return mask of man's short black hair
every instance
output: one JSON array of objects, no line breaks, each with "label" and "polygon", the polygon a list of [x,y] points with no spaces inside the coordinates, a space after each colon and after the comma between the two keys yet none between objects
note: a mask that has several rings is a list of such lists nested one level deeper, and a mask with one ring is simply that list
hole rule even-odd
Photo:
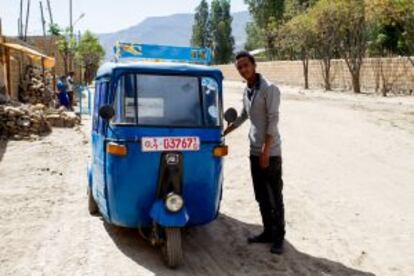
[{"label": "man's short black hair", "polygon": [[254,56],[252,55],[247,51],[241,51],[236,54],[236,61],[242,58],[246,58],[245,57],[249,59],[253,64],[256,64],[256,61]]}]

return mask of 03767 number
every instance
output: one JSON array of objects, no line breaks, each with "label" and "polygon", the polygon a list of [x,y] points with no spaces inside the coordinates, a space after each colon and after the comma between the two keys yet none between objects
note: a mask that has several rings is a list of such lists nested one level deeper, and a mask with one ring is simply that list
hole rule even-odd
[{"label": "03767 number", "polygon": [[142,151],[146,152],[155,151],[198,151],[200,147],[199,137],[142,137]]}]

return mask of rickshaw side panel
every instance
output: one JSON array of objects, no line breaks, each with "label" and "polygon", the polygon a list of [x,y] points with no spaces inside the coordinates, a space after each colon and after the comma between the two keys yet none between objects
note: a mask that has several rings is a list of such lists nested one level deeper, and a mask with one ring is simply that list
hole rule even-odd
[{"label": "rickshaw side panel", "polygon": [[95,132],[92,135],[93,154],[92,165],[91,163],[92,192],[94,199],[98,206],[100,213],[105,219],[109,221],[109,215],[107,205],[106,194],[105,171],[104,172],[105,164],[105,153],[104,148],[105,140],[103,136]]},{"label": "rickshaw side panel", "polygon": [[90,169],[92,189],[92,194],[99,208],[101,214],[105,219],[109,220],[109,216],[106,197],[105,167],[106,147],[104,134],[106,126],[104,120],[98,116],[99,107],[107,103],[109,99],[109,81],[97,81],[95,86],[94,101],[94,108],[92,124],[92,133],[91,137],[92,141],[92,157]]}]

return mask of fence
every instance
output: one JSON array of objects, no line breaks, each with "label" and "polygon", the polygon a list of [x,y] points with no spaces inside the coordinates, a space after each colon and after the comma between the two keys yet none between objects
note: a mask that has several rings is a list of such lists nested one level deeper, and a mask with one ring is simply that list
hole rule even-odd
[{"label": "fence", "polygon": [[[381,91],[385,89],[397,94],[405,94],[412,95],[414,90],[414,67],[407,58],[382,58],[380,59],[370,58],[365,60],[361,70],[361,86],[364,92],[372,93]],[[300,86],[304,86],[303,67],[301,61],[272,61],[270,62],[258,62],[258,71],[274,82],[289,85]],[[344,60],[333,60],[332,65],[331,74],[332,88],[337,89],[352,89],[352,80],[346,64]],[[309,84],[311,88],[319,88],[323,87],[323,80],[320,60],[311,60],[309,66]],[[222,65],[218,66],[223,72],[225,79],[230,80],[242,80],[233,64],[228,65]]]}]

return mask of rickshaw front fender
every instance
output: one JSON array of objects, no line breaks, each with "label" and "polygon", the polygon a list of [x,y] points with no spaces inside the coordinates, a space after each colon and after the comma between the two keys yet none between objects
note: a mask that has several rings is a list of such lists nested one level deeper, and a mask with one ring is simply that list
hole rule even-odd
[{"label": "rickshaw front fender", "polygon": [[168,210],[167,209],[163,200],[160,199],[155,202],[152,206],[150,213],[151,218],[158,224],[164,227],[184,227],[187,223],[189,220],[189,215],[184,205],[180,211],[176,212],[172,212]]}]

